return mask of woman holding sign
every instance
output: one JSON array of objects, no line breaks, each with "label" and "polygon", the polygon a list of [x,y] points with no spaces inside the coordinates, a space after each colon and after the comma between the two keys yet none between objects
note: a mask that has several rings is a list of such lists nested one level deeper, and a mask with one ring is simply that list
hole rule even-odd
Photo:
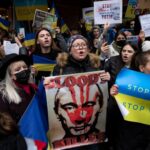
[{"label": "woman holding sign", "polygon": [[[98,56],[94,54],[90,54],[89,51],[89,45],[87,39],[81,35],[73,35],[75,36],[71,36],[68,42],[68,48],[69,54],[63,53],[58,55],[57,60],[57,64],[54,69],[53,75],[58,75],[71,74],[87,72],[96,71],[100,70],[100,61]],[[100,143],[102,144],[97,144],[86,146],[75,148],[74,148],[75,150],[78,149],[82,150],[83,149],[95,150],[102,149],[102,150],[106,149],[106,147],[105,143]],[[109,73],[105,72],[100,75],[101,80],[106,81],[110,79]],[[67,111],[67,110],[71,110],[74,106],[73,102],[72,101],[68,103],[64,109]],[[76,133],[78,131],[80,135],[80,136],[77,137],[81,137],[82,133],[84,137],[83,130],[85,133],[89,131],[86,129],[76,129]],[[84,103],[82,106],[78,106],[76,105],[75,107],[84,107],[84,109],[86,109]],[[94,106],[93,104],[89,104],[88,107],[89,108],[93,107]],[[85,115],[90,116],[89,112],[85,112],[84,116]],[[97,90],[93,90],[93,94],[95,91]],[[60,105],[60,106],[62,110],[62,105]],[[76,116],[77,117],[78,117],[77,113]],[[60,102],[59,100],[60,104],[62,101]],[[68,96],[68,98],[67,101],[69,98]],[[95,110],[94,108],[94,110],[93,113]]]},{"label": "woman holding sign", "polygon": [[[135,149],[142,150],[149,150],[150,148],[150,137],[149,139],[150,128],[148,125],[144,125],[140,123],[130,122],[124,120],[122,116],[120,111],[115,108],[113,104],[111,107],[112,107],[111,112],[110,111],[108,112],[112,113],[111,117],[115,117],[116,119],[115,123],[113,123],[113,127],[112,130],[114,131],[113,134],[112,140],[113,142],[114,149],[119,150],[123,150],[121,149],[127,150],[131,150]],[[150,55],[150,51],[146,51],[148,52],[144,52],[138,53],[133,57],[131,65],[131,69],[142,72],[146,74],[150,74],[150,59],[149,61]],[[113,96],[117,94],[118,94],[118,88],[120,88],[116,85],[113,85],[110,90],[110,94]],[[131,99],[130,107],[132,107],[132,101]],[[112,102],[115,103],[115,100]],[[133,79],[134,81],[133,77],[131,80]],[[119,117],[116,117],[117,116]]]}]

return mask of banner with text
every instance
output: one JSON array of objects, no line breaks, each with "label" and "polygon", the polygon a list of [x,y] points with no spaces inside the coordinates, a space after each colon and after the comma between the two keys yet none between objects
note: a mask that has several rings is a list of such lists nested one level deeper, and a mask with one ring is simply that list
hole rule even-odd
[{"label": "banner with text", "polygon": [[115,84],[117,84],[119,88],[118,87],[119,92],[115,97],[122,114],[125,120],[133,122],[136,122],[145,124],[150,125],[150,86],[148,82],[146,82],[150,80],[150,75],[135,71],[127,69],[122,69],[118,75]]},{"label": "banner with text", "polygon": [[64,75],[60,76],[46,77],[44,80],[44,84],[46,92],[48,112],[49,126],[49,137],[51,145],[54,150],[58,149],[62,149],[82,146],[92,144],[99,144],[105,142],[105,133],[106,113],[108,93],[107,90],[107,83],[100,80],[100,74],[103,72],[98,71],[98,72],[85,73],[79,74]]},{"label": "banner with text", "polygon": [[120,0],[112,0],[110,1],[102,1],[94,2],[94,23],[97,24],[103,24],[108,23],[113,24],[118,23],[122,23],[122,0],[118,1]]}]

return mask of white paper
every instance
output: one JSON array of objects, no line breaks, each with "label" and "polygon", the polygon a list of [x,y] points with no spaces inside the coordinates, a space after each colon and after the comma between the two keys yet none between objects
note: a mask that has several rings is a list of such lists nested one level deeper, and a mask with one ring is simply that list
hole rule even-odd
[{"label": "white paper", "polygon": [[109,1],[102,1],[94,2],[94,23],[97,24],[103,24],[107,23],[111,24],[122,23],[122,0],[118,1],[120,0],[113,0]]},{"label": "white paper", "polygon": [[142,30],[145,32],[145,37],[149,37],[150,35],[150,14],[145,15],[139,16]]},{"label": "white paper", "polygon": [[5,55],[6,55],[14,53],[19,54],[19,45],[18,47],[17,43],[12,43],[9,41],[4,41],[4,47]]}]

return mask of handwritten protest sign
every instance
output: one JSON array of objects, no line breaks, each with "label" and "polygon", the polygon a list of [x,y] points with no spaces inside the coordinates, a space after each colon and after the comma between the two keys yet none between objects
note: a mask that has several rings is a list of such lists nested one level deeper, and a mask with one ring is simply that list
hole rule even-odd
[{"label": "handwritten protest sign", "polygon": [[140,21],[143,32],[144,30],[145,36],[145,37],[149,37],[150,35],[150,14],[145,15],[139,16]]},{"label": "handwritten protest sign", "polygon": [[125,120],[135,122],[141,123],[145,124],[150,125],[150,86],[148,82],[146,82],[150,80],[150,75],[139,72],[134,71],[127,69],[122,69],[120,73],[118,75],[116,80],[116,84],[117,84],[119,88],[119,92],[115,97],[117,101],[118,105]]},{"label": "handwritten protest sign", "polygon": [[94,23],[97,24],[104,24],[108,22],[108,23],[113,24],[118,23],[122,23],[122,0],[118,1],[119,0],[113,0],[109,1],[102,1],[94,2]]},{"label": "handwritten protest sign", "polygon": [[105,142],[105,132],[106,114],[107,100],[108,96],[107,87],[107,83],[100,80],[100,74],[103,72],[97,71],[98,72],[85,73],[59,76],[47,77],[44,80],[44,82],[46,93],[48,109],[49,129],[49,135],[51,145],[53,149],[62,149],[75,147],[92,144],[99,144]]}]

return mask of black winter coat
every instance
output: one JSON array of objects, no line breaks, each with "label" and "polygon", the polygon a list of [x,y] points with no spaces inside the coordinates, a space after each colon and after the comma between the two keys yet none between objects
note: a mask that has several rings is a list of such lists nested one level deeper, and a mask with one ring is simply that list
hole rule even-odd
[{"label": "black winter coat", "polygon": [[[54,69],[53,74],[54,75],[60,75],[69,74],[80,73],[87,72],[96,71],[100,70],[100,61],[98,57],[94,54],[90,54],[82,61],[78,61],[76,60],[70,55],[63,53],[57,60],[57,64]],[[78,147],[67,149],[68,150],[108,150],[108,148],[107,143],[102,143],[100,144],[94,144],[86,146]]]},{"label": "black winter coat", "polygon": [[[88,72],[95,71],[99,70],[99,67],[96,67],[98,68],[92,66],[89,56],[88,56],[84,59],[86,60],[80,61],[75,60],[72,56],[69,56],[67,62],[67,64],[63,67],[60,66],[59,64],[55,66],[53,73],[53,75],[68,74],[80,73],[84,72]],[[61,70],[62,69],[62,72]]]}]

